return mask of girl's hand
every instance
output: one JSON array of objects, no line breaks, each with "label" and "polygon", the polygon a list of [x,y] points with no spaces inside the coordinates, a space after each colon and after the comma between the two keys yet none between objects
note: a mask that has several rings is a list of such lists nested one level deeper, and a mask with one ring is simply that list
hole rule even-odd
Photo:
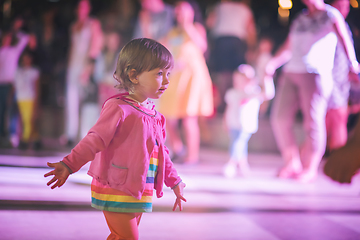
[{"label": "girl's hand", "polygon": [[[66,181],[70,173],[67,167],[62,163],[61,162],[51,163],[48,162],[47,165],[52,168],[54,168],[55,169],[45,174],[44,177],[47,177],[53,175],[55,176],[46,184],[49,186],[52,184],[51,189],[53,189],[57,187],[61,187]],[[55,184],[52,183],[56,182],[55,183]]]},{"label": "girl's hand", "polygon": [[182,204],[181,200],[182,201],[186,202],[187,201],[183,196],[183,189],[185,188],[186,184],[182,182],[180,184],[173,189],[174,193],[176,196],[177,197],[172,210],[175,211],[178,205],[181,212],[183,208],[182,209]]}]

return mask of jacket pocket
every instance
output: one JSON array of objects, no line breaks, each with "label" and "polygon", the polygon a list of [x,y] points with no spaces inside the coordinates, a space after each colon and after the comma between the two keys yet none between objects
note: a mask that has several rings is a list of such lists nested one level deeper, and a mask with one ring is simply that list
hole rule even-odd
[{"label": "jacket pocket", "polygon": [[111,181],[112,181],[116,184],[124,184],[126,181],[127,176],[128,172],[128,168],[124,167],[118,166],[112,163],[110,168],[109,173]]}]

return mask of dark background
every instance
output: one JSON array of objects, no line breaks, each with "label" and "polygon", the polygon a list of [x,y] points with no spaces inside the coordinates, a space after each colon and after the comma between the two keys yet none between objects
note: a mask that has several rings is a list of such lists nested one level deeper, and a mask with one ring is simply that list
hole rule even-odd
[{"label": "dark background", "polygon": [[[278,0],[244,0],[248,2],[254,14],[255,19],[259,35],[271,35],[274,39],[277,45],[283,41],[287,34],[289,25],[281,24],[278,20],[278,15],[277,11],[278,7]],[[74,11],[77,1],[73,0],[54,0],[50,1],[46,0],[12,0],[12,6],[11,17],[21,15],[29,20],[35,21],[32,19],[40,16],[43,10],[50,6],[55,6],[59,9],[60,21],[62,25],[68,25],[74,18]],[[107,11],[113,11],[114,3],[118,0],[91,0],[92,6],[92,14],[96,16]],[[360,10],[352,8],[347,19],[356,38],[359,38],[360,20]],[[198,4],[202,17],[205,18],[208,10],[220,0],[192,0]],[[291,21],[298,12],[305,7],[300,0],[293,0],[293,7],[290,11],[289,21]],[[4,0],[0,0],[1,6],[0,17],[2,26],[7,25],[2,9]],[[136,12],[141,8],[138,0],[134,0]],[[174,4],[176,0],[164,0],[165,3]]]}]

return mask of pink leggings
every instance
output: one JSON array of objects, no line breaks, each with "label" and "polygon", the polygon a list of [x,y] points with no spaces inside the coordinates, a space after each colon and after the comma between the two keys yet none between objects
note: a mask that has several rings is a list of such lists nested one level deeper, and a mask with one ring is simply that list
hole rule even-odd
[{"label": "pink leggings", "polygon": [[142,213],[121,213],[115,212],[103,211],[105,217],[107,222],[107,224],[111,232],[107,239],[108,240],[119,240],[123,239],[132,240],[136,240],[139,238],[138,227],[139,224],[141,219]]}]

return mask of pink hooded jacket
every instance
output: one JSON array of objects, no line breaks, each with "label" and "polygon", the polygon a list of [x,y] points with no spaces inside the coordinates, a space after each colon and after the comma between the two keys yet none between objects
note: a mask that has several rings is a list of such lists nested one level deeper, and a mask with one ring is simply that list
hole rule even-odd
[{"label": "pink hooded jacket", "polygon": [[146,181],[146,177],[149,166],[149,159],[155,145],[155,140],[159,143],[158,166],[158,171],[155,180],[155,184],[156,194],[158,198],[163,196],[163,184],[172,188],[181,182],[181,178],[178,175],[169,157],[167,149],[164,144],[165,140],[165,119],[163,115],[155,111],[140,107],[141,111],[123,100],[125,95],[121,94],[113,97],[106,101],[104,105],[99,118],[95,125],[91,128],[87,134],[62,161],[69,167],[72,172],[76,172],[89,161],[92,161],[89,169],[88,174],[103,184],[107,184],[111,187],[127,193],[136,198],[140,199],[144,190]]}]

